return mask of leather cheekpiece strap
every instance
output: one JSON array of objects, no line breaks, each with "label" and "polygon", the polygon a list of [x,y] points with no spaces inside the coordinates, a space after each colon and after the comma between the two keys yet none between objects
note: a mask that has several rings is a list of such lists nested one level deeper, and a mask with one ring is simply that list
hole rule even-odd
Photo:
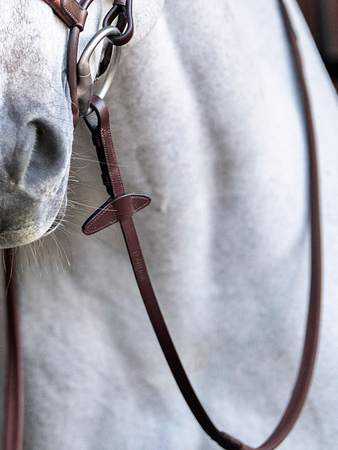
[{"label": "leather cheekpiece strap", "polygon": [[79,116],[77,86],[77,59],[79,36],[85,25],[86,19],[88,14],[87,9],[94,0],[81,0],[78,2],[75,0],[42,0],[51,7],[60,20],[62,20],[70,30],[68,41],[67,62],[67,77],[69,85],[73,118],[74,130],[78,124]]},{"label": "leather cheekpiece strap", "polygon": [[88,13],[86,9],[82,8],[82,6],[75,0],[44,0],[54,11],[57,16],[70,28],[76,26],[82,31],[84,27]]}]

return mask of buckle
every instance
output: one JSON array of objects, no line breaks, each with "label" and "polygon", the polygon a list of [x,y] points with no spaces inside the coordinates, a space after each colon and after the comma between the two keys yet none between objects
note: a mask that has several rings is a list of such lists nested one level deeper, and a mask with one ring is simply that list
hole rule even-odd
[{"label": "buckle", "polygon": [[[77,65],[77,69],[78,73],[77,78],[77,90],[79,106],[79,112],[80,116],[84,117],[92,112],[90,105],[94,90],[94,84],[96,80],[92,80],[90,65],[90,59],[93,52],[103,39],[109,36],[120,36],[120,30],[114,26],[106,26],[97,32],[85,47]],[[104,81],[97,95],[103,99],[107,93],[112,83],[119,63],[121,51],[121,47],[114,46],[109,64]]]}]

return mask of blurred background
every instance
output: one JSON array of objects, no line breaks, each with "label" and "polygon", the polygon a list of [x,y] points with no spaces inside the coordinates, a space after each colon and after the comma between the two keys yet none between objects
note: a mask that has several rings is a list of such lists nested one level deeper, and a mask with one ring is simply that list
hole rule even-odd
[{"label": "blurred background", "polygon": [[316,42],[325,64],[338,92],[338,0],[297,0],[307,21]]}]

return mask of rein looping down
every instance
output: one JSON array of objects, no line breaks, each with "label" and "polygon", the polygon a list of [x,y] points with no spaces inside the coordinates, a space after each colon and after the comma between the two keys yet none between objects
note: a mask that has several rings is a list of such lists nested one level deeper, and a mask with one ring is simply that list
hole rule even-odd
[{"label": "rein looping down", "polygon": [[[153,290],[134,225],[132,216],[150,203],[150,198],[142,194],[129,194],[125,192],[113,144],[110,127],[108,110],[102,98],[109,87],[116,69],[120,51],[116,49],[130,41],[133,33],[132,0],[115,0],[111,9],[103,20],[103,27],[93,38],[86,48],[78,63],[77,54],[79,35],[85,26],[88,8],[94,0],[44,0],[70,29],[68,47],[68,78],[70,89],[75,128],[80,114],[84,117],[92,136],[93,143],[96,149],[102,172],[102,180],[109,196],[108,200],[84,223],[82,230],[87,235],[95,233],[115,223],[120,223],[138,286],[151,322],[169,366],[182,394],[195,417],[205,432],[223,448],[229,450],[255,450],[233,437],[217,429],[201,404],[188,378],[172,341]],[[278,447],[292,429],[303,407],[310,384],[314,366],[318,340],[320,315],[321,291],[321,248],[319,195],[316,147],[311,109],[296,35],[283,0],[278,0],[290,44],[302,99],[308,147],[310,221],[311,225],[311,278],[307,326],[301,364],[292,394],[281,419],[270,437],[256,449],[263,450],[272,450]],[[16,303],[15,282],[12,272],[11,251],[6,251],[6,262],[8,290],[8,348],[7,412],[5,430],[5,450],[22,450],[23,437],[23,382],[18,313]],[[98,95],[93,95],[92,82],[90,78],[89,59],[96,46],[105,36],[109,39],[104,56],[101,61],[97,76],[101,76],[106,71],[108,80]],[[111,26],[114,20],[117,26]],[[84,84],[82,78],[87,78]]]}]

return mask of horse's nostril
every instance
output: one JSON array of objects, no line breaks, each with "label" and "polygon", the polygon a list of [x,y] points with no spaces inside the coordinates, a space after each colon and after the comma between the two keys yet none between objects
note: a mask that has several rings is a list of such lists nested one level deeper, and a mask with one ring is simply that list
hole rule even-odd
[{"label": "horse's nostril", "polygon": [[26,126],[16,126],[11,132],[9,131],[5,141],[5,146],[8,151],[3,158],[3,163],[9,179],[10,184],[14,186],[22,187],[23,178],[29,163],[31,154],[35,141],[35,127],[30,125]]},{"label": "horse's nostril", "polygon": [[1,130],[0,141],[0,147],[7,150],[0,157],[0,178],[4,183],[6,179],[10,187],[27,192],[31,194],[46,192],[58,185],[65,174],[65,170],[67,167],[67,156],[70,152],[53,128],[46,123],[39,120],[34,120],[25,125],[13,123],[5,130]]},{"label": "horse's nostril", "polygon": [[36,120],[28,125],[30,128],[30,133],[34,133],[34,134],[31,140],[31,147],[28,164],[27,165],[24,176],[24,183],[27,189],[35,189],[44,185],[44,188],[48,189],[54,182],[53,180],[58,179],[63,171],[65,163],[65,159],[62,150],[62,145],[60,145],[59,140],[53,129],[44,123]]}]

